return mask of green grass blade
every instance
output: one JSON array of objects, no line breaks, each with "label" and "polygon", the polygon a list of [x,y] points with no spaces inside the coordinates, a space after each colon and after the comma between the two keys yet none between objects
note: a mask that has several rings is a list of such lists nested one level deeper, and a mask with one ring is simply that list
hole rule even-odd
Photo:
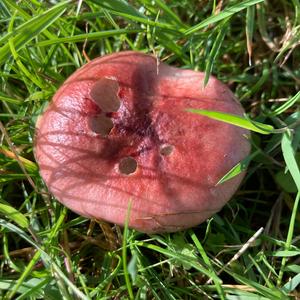
[{"label": "green grass blade", "polygon": [[[33,174],[38,171],[38,167],[37,164],[21,156],[18,156],[19,161],[21,162],[27,171]],[[4,155],[6,158],[11,159],[12,159],[17,162],[17,159],[14,153],[6,148],[7,147],[0,147],[0,155]],[[17,175],[15,174],[5,174],[8,175]],[[1,174],[2,176],[4,175],[2,174]],[[25,175],[23,174],[22,174],[20,175]]]},{"label": "green grass blade", "polygon": [[276,252],[272,253],[272,256],[277,257],[287,257],[300,256],[300,249],[299,251],[293,250],[278,250],[280,251],[274,251]]},{"label": "green grass blade", "polygon": [[[36,23],[40,21],[41,17],[41,15],[43,15],[47,13],[41,14],[34,17],[30,15],[19,6],[16,2],[17,1],[9,0],[3,0],[4,3],[5,1],[7,5],[14,9],[14,11],[17,15],[21,15],[24,19],[29,21],[23,23],[17,27],[15,29],[13,32],[9,32],[0,38],[0,44],[3,44],[7,42],[11,37],[16,35],[20,32],[26,31],[26,30],[31,28],[31,26],[35,26]],[[48,12],[52,10],[60,7],[61,6],[63,7],[69,3],[71,1],[65,1],[50,9]]]},{"label": "green grass blade", "polygon": [[229,20],[225,20],[225,22],[222,22],[221,26],[219,26],[219,31],[217,36],[214,42],[211,50],[208,56],[206,65],[205,70],[204,86],[206,86],[209,80],[210,75],[211,75],[214,63],[220,51],[221,46],[228,28],[227,21]]},{"label": "green grass blade", "polygon": [[197,109],[187,109],[187,111],[211,118],[215,120],[221,121],[230,124],[243,128],[256,132],[263,134],[271,134],[274,129],[274,127],[270,125],[261,123],[260,122],[252,121],[246,118],[236,115],[225,113],[214,111],[203,110]]},{"label": "green grass blade", "polygon": [[264,61],[263,67],[262,74],[258,81],[252,86],[251,87],[245,94],[240,97],[240,100],[242,100],[246,98],[248,98],[253,94],[260,90],[261,87],[266,83],[270,76],[270,68],[268,63],[266,62],[268,61]]},{"label": "green grass blade", "polygon": [[247,8],[246,19],[246,34],[247,44],[247,48],[249,59],[249,65],[251,65],[252,51],[253,38],[255,19],[255,6],[251,6]]},{"label": "green grass blade", "polygon": [[94,297],[96,296],[98,292],[104,289],[113,279],[113,278],[117,276],[119,271],[121,268],[122,259],[117,255],[118,262],[117,263],[117,264],[110,274],[97,286],[91,292],[89,296],[93,298]]},{"label": "green grass blade", "polygon": [[[168,257],[172,259],[177,261],[181,261],[185,264],[199,271],[205,275],[209,278],[212,275],[210,270],[208,270],[200,265],[200,263],[196,260],[192,258],[182,254],[171,251],[167,249],[165,249],[156,245],[143,242],[138,242],[137,245],[143,247],[150,249],[163,254]],[[216,280],[219,280],[217,276]]]},{"label": "green grass blade", "polygon": [[221,280],[216,273],[211,263],[209,258],[206,253],[205,250],[202,245],[194,231],[190,230],[189,233],[200,254],[203,260],[211,272],[211,277],[215,284],[220,297],[220,299],[225,299],[224,291],[223,290],[221,284]]},{"label": "green grass blade", "polygon": [[274,63],[278,63],[281,58],[283,58],[283,62],[280,64],[283,64],[286,60],[289,55],[285,56],[287,57],[283,57],[286,52],[287,52],[294,47],[297,47],[299,42],[300,36],[300,26],[298,25],[291,29],[291,31],[290,38],[286,39],[283,44],[279,52],[274,61]]},{"label": "green grass blade", "polygon": [[238,175],[244,171],[248,168],[249,164],[254,157],[260,152],[258,151],[256,151],[241,161],[229,171],[218,181],[217,185],[221,184],[233,178]]},{"label": "green grass blade", "polygon": [[143,31],[143,29],[132,30],[126,29],[119,29],[117,30],[110,30],[90,33],[77,35],[66,37],[57,38],[49,40],[41,41],[34,45],[34,46],[41,47],[52,45],[54,44],[69,43],[81,42],[87,40],[91,41],[93,40],[97,40],[101,38],[103,38],[122,35],[123,34],[127,34],[138,33]]},{"label": "green grass blade", "polygon": [[[34,297],[36,297],[31,299],[36,299],[40,298],[40,300],[43,296],[43,292],[40,287],[44,287],[51,279],[51,278],[40,279],[34,278],[22,283],[20,287],[18,288],[17,292],[21,294],[22,295],[13,299],[19,300],[26,299],[30,299],[29,296]],[[5,291],[5,290],[10,291],[15,289],[16,281],[12,279],[0,279],[0,290]],[[7,297],[3,298],[1,299],[7,299]]]},{"label": "green grass blade", "polygon": [[174,25],[166,23],[159,22],[157,21],[153,21],[137,11],[131,6],[127,3],[122,1],[116,0],[103,1],[95,0],[91,0],[106,9],[111,13],[115,15],[120,16],[132,21],[141,23],[147,25],[164,29],[168,29],[174,31],[178,31],[178,29]]},{"label": "green grass blade", "polygon": [[33,299],[38,296],[41,297],[43,297],[44,291],[47,285],[52,279],[52,278],[47,277],[49,278],[39,279],[35,278],[31,279],[23,283],[26,285],[30,284],[25,291],[21,293],[22,294],[15,299],[18,300],[30,299],[31,296]]},{"label": "green grass blade", "polygon": [[[33,26],[35,22],[34,19],[37,17],[33,17],[29,14],[19,5],[13,0],[3,0],[12,10],[17,11],[18,15],[21,15],[27,22],[22,23],[20,26],[15,29],[14,34],[17,34],[15,33],[21,31],[25,28],[23,27],[28,27],[29,22],[32,22]],[[47,29],[45,29],[42,33],[48,40],[54,39],[57,37],[57,33],[52,33]],[[62,47],[64,51],[64,55],[66,55],[72,61],[74,61],[74,57],[73,57],[68,49],[63,45],[62,46]],[[9,35],[10,33],[9,33],[2,38],[7,40],[10,36]],[[72,1],[68,0],[64,2],[62,2],[62,4],[67,3]],[[34,13],[38,14],[38,11]]]},{"label": "green grass blade", "polygon": [[295,103],[300,102],[300,90],[299,92],[282,105],[270,113],[270,115],[275,116],[279,115],[286,111],[288,109],[292,107]]},{"label": "green grass blade", "polygon": [[[289,250],[291,246],[294,232],[295,228],[295,223],[298,209],[300,200],[300,192],[298,192],[296,197],[295,200],[289,225],[288,233],[286,241],[285,246],[284,245],[285,250]],[[282,259],[281,266],[277,281],[277,285],[280,286],[284,275],[285,267],[287,262],[287,258],[285,255]]]},{"label": "green grass blade", "polygon": [[236,13],[256,4],[265,1],[263,0],[248,0],[226,8],[218,14],[213,16],[209,17],[200,23],[192,27],[184,32],[185,37],[186,36],[192,34],[209,25],[213,24],[222,20],[226,18],[230,17]]},{"label": "green grass blade", "polygon": [[184,25],[178,16],[178,15],[173,12],[164,1],[160,0],[155,0],[155,5],[156,5],[170,17],[170,19],[174,21],[174,23],[175,23],[181,27],[186,27],[186,25]]},{"label": "green grass blade", "polygon": [[119,0],[93,0],[91,1],[97,4],[106,9],[124,13],[130,16],[133,16],[141,18],[146,18],[144,15],[137,10],[131,5],[127,2]]},{"label": "green grass blade", "polygon": [[0,3],[0,12],[2,12],[3,16],[4,14],[6,18],[9,18],[10,17],[10,13],[8,8],[6,7],[5,2],[4,4],[2,0]]},{"label": "green grass blade", "polygon": [[[291,217],[286,241],[285,246],[285,250],[289,250],[291,246],[293,236],[295,227],[295,222],[299,204],[300,198],[300,171],[296,160],[294,154],[292,143],[292,138],[288,131],[283,134],[281,145],[283,156],[287,167],[297,187],[298,191],[294,204]],[[287,261],[287,257],[283,257],[282,261],[279,275],[277,281],[277,285],[281,285],[284,273],[284,269]]]},{"label": "green grass blade", "polygon": [[298,191],[299,193],[300,191],[300,173],[297,162],[295,157],[293,148],[292,143],[292,139],[288,132],[284,132],[282,139],[282,144],[281,142],[283,156],[288,169],[297,187]]},{"label": "green grass blade", "polygon": [[[42,83],[39,78],[34,76],[24,65],[19,57],[19,56],[15,48],[14,42],[13,39],[9,39],[8,43],[10,50],[11,53],[19,68],[25,76],[37,86],[42,89],[44,88]],[[8,32],[12,32],[13,30],[13,26],[15,18],[15,14],[14,14],[11,19],[8,29]]]},{"label": "green grass blade", "polygon": [[13,207],[9,205],[1,203],[0,204],[0,213],[4,214],[7,218],[13,221],[18,224],[21,228],[28,228],[29,224],[29,222],[27,218],[21,213]]},{"label": "green grass blade", "polygon": [[19,278],[16,282],[13,288],[9,293],[7,297],[7,299],[13,299],[13,298],[18,291],[20,287],[24,284],[24,282],[27,277],[32,271],[32,270],[39,260],[41,256],[41,252],[37,251],[34,255],[33,257],[22,273]]},{"label": "green grass blade", "polygon": [[289,279],[287,283],[282,287],[282,291],[286,293],[290,293],[294,291],[300,283],[300,274],[298,274],[293,277],[294,278]]},{"label": "green grass blade", "polygon": [[16,99],[5,94],[1,92],[0,93],[0,101],[1,101],[13,104],[20,105],[22,102],[22,100]]},{"label": "green grass blade", "polygon": [[248,279],[245,277],[239,274],[231,272],[225,270],[226,272],[232,276],[239,282],[246,285],[251,287],[255,289],[257,292],[263,296],[267,297],[268,299],[277,300],[284,300],[284,299],[288,300],[289,298],[284,296],[284,295],[280,290],[276,289],[272,289],[265,286],[255,281]]},{"label": "green grass blade", "polygon": [[130,216],[131,206],[131,199],[129,202],[126,218],[124,226],[123,238],[122,247],[122,256],[123,268],[124,276],[128,293],[129,299],[132,300],[134,299],[131,282],[129,276],[128,268],[127,263],[127,247],[128,229],[128,225]]},{"label": "green grass blade", "polygon": [[277,46],[269,35],[267,28],[267,21],[266,23],[267,17],[266,19],[265,5],[263,2],[262,4],[258,4],[256,8],[257,12],[257,25],[260,32],[260,34],[263,40],[268,46],[272,51],[277,52],[278,49]]},{"label": "green grass blade", "polygon": [[33,241],[29,235],[23,230],[16,226],[0,218],[0,226],[1,226],[15,233],[25,240],[34,247],[38,250],[28,266],[26,268],[23,274],[19,279],[15,289],[14,294],[16,292],[18,287],[19,287],[30,272],[40,257],[41,257],[44,263],[45,267],[52,267],[53,271],[59,276],[74,293],[78,298],[84,300],[89,300],[67,277],[52,258],[42,248],[37,242]]},{"label": "green grass blade", "polygon": [[[51,8],[44,13],[33,18],[24,25],[21,30],[16,30],[12,33],[15,35],[11,38],[15,48],[17,52],[24,47],[41,32],[47,28],[51,25],[65,12],[68,2],[60,3],[60,4]],[[10,44],[6,44],[0,48],[0,64],[4,63],[6,59],[10,56]]]},{"label": "green grass blade", "polygon": [[140,0],[139,2],[147,8],[152,12],[153,12],[155,8],[157,12],[158,11],[157,8],[159,8],[159,10],[163,16],[164,19],[175,25],[177,25],[181,28],[187,29],[188,27],[183,23],[178,15],[170,9],[169,4],[170,3],[166,4],[164,0],[153,0],[155,1],[149,0]]}]

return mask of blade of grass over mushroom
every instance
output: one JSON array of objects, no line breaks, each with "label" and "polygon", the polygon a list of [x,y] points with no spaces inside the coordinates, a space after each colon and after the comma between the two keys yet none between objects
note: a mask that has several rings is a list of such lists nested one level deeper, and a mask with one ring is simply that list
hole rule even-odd
[{"label": "blade of grass over mushroom", "polygon": [[198,114],[204,116],[206,116],[215,120],[221,121],[230,124],[243,128],[256,132],[263,134],[271,134],[274,129],[274,127],[270,125],[254,121],[252,121],[244,117],[243,117],[236,115],[214,111],[203,110],[195,109],[186,109],[186,111]]},{"label": "blade of grass over mushroom", "polygon": [[254,157],[259,154],[259,151],[256,151],[244,159],[235,166],[230,170],[218,181],[216,185],[222,184],[223,183],[233,178],[238,175],[242,172],[246,170],[248,168],[249,164]]},{"label": "blade of grass over mushroom", "polygon": [[[25,25],[20,29],[13,32],[14,35],[11,38],[15,48],[17,52],[18,51],[23,48],[33,39],[41,32],[47,28],[51,25],[65,12],[68,2],[65,2],[51,8],[46,12],[31,19],[30,21],[26,22],[26,27]],[[0,48],[0,65],[10,56],[10,44],[6,44]]]},{"label": "blade of grass over mushroom", "polygon": [[34,45],[35,46],[42,47],[54,44],[80,42],[87,40],[87,39],[91,41],[93,40],[97,40],[100,38],[110,37],[114,36],[118,36],[124,34],[129,34],[142,32],[145,30],[141,29],[119,29],[117,30],[111,30],[98,32],[76,35],[68,37],[57,38],[49,40],[41,41]]},{"label": "blade of grass over mushroom", "polygon": [[248,0],[226,8],[218,14],[209,17],[200,23],[190,28],[184,32],[185,37],[186,36],[192,34],[203,28],[220,21],[233,15],[238,12],[256,4],[265,1],[263,0]]}]

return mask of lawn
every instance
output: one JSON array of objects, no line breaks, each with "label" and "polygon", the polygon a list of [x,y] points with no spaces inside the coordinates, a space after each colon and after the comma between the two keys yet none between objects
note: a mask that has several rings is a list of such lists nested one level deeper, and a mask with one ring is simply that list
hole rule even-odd
[{"label": "lawn", "polygon": [[[1,132],[0,157],[0,299],[241,299],[300,299],[300,214],[299,210],[300,186],[300,53],[299,49],[300,31],[300,0],[286,0],[199,0],[80,0],[74,1],[0,0],[0,128]],[[211,74],[230,87],[247,112],[242,120],[206,112],[211,117],[240,126],[247,126],[251,131],[251,154],[222,179],[226,180],[247,168],[246,175],[237,192],[221,211],[196,227],[181,232],[148,235],[134,230],[79,216],[61,205],[49,192],[39,173],[39,168],[35,160],[33,146],[36,120],[67,77],[91,59],[122,50],[134,50],[154,55],[162,61],[173,66],[205,72],[207,80]]]}]

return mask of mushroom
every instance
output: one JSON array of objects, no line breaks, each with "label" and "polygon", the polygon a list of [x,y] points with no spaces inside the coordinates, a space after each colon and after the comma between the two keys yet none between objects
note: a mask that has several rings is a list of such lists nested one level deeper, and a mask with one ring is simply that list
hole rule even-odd
[{"label": "mushroom", "polygon": [[248,154],[250,147],[247,139],[248,131],[229,124],[186,112],[186,108],[195,108],[243,115],[243,109],[230,90],[214,77],[210,77],[208,84],[203,86],[204,74],[196,71],[179,69],[157,61],[155,57],[138,52],[129,51],[116,53],[95,59],[83,66],[68,78],[54,96],[52,101],[37,121],[35,143],[35,156],[40,168],[40,173],[51,193],[62,203],[75,212],[86,217],[109,221],[124,226],[130,201],[131,205],[129,227],[148,233],[161,232],[172,232],[185,229],[199,224],[220,210],[236,191],[244,175],[243,173],[224,183],[217,185],[220,178]]}]

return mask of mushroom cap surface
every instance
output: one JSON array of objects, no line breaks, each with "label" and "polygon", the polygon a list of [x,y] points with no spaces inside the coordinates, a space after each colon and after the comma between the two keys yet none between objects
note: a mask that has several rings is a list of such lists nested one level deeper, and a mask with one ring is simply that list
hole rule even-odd
[{"label": "mushroom cap surface", "polygon": [[176,68],[160,62],[152,56],[137,52],[130,51],[117,53],[95,59],[83,66],[70,76],[59,89],[45,111],[36,122],[35,155],[40,168],[40,173],[51,193],[64,205],[81,215],[124,225],[130,200],[131,204],[129,227],[148,233],[177,231],[194,226],[202,222],[221,209],[237,189],[244,175],[243,173],[220,185],[216,185],[220,178],[241,160],[248,155],[250,148],[249,142],[245,136],[248,131],[229,124],[187,112],[187,108],[204,109],[242,115],[244,111],[230,90],[214,77],[210,77],[208,84],[203,88],[204,73]]}]

